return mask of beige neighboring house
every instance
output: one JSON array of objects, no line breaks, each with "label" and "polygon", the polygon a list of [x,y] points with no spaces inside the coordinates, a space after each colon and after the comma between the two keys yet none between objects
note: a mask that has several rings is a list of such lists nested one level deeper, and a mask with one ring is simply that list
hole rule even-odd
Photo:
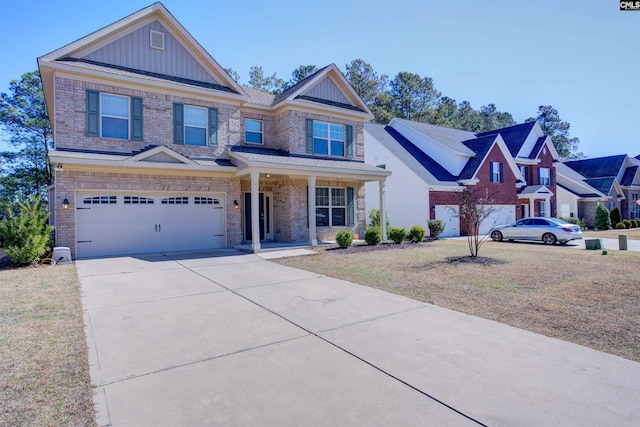
[{"label": "beige neighboring house", "polygon": [[55,170],[55,183],[50,192],[55,221],[57,245],[70,247],[74,258],[233,247],[244,243],[254,251],[260,251],[265,241],[311,244],[333,239],[340,229],[363,234],[366,221],[364,183],[377,181],[383,207],[384,183],[389,171],[364,163],[364,124],[373,116],[335,65],[329,65],[277,96],[238,85],[160,2],[154,4],[38,59],[55,145],[49,157]]}]

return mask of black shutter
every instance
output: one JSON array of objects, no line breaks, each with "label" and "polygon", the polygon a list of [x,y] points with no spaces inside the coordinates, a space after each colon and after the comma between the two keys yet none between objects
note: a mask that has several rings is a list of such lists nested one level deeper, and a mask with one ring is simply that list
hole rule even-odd
[{"label": "black shutter", "polygon": [[174,103],[174,144],[184,144],[184,108],[183,104]]},{"label": "black shutter", "polygon": [[218,108],[208,108],[209,116],[209,130],[208,145],[211,147],[218,147]]},{"label": "black shutter", "polygon": [[306,152],[309,153],[313,153],[314,149],[313,132],[313,119],[307,118],[306,121]]},{"label": "black shutter", "polygon": [[132,107],[132,134],[131,139],[141,141],[143,140],[143,102],[142,98],[136,97],[131,97]]},{"label": "black shutter", "polygon": [[347,157],[353,157],[354,153],[353,146],[353,126],[347,124],[346,129],[346,153]]},{"label": "black shutter", "polygon": [[99,136],[99,117],[100,113],[99,108],[99,91],[87,90],[86,93],[86,132],[87,136]]}]

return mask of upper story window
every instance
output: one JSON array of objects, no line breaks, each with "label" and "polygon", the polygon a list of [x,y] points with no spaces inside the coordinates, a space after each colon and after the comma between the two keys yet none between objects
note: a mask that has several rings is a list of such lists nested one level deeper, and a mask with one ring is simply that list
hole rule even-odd
[{"label": "upper story window", "polygon": [[349,125],[344,125],[306,119],[306,149],[307,153],[322,155],[342,157],[353,157],[353,127]]},{"label": "upper story window", "polygon": [[525,184],[528,183],[529,179],[528,172],[529,170],[527,166],[519,166],[519,170],[525,181]]},{"label": "upper story window", "polygon": [[217,134],[218,132],[218,110],[215,108],[210,108],[191,106],[175,103],[174,106],[174,143],[196,146],[203,146],[218,147],[218,142]]},{"label": "upper story window", "polygon": [[184,141],[186,145],[205,146],[207,145],[207,111],[205,108],[188,106],[184,106]]},{"label": "upper story window", "polygon": [[500,162],[491,162],[491,182],[497,183],[501,183],[504,181],[503,172],[503,164]]},{"label": "upper story window", "polygon": [[551,178],[550,169],[548,168],[539,168],[539,185],[551,185]]},{"label": "upper story window", "polygon": [[245,142],[249,144],[263,144],[263,121],[259,120],[247,118],[245,120]]},{"label": "upper story window", "polygon": [[86,132],[88,136],[97,136],[105,138],[111,138],[129,140],[142,140],[143,134],[143,107],[142,98],[134,97],[130,97],[88,90],[86,94]]}]

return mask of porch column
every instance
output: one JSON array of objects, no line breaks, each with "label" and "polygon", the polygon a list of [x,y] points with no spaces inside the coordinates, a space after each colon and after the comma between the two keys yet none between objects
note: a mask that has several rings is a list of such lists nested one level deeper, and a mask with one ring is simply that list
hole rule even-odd
[{"label": "porch column", "polygon": [[387,240],[386,219],[385,195],[386,191],[386,178],[379,181],[380,205],[380,225],[382,238],[382,242]]},{"label": "porch column", "polygon": [[308,177],[308,207],[309,229],[309,241],[312,246],[318,246],[316,227],[316,207],[315,198],[316,176],[312,175]]},{"label": "porch column", "polygon": [[259,207],[259,172],[251,172],[250,176],[251,178],[251,220],[252,240],[251,247],[253,252],[258,252],[261,250],[260,239]]},{"label": "porch column", "polygon": [[529,200],[529,217],[531,217],[536,216],[535,211],[535,205],[534,200],[535,199],[531,198]]}]

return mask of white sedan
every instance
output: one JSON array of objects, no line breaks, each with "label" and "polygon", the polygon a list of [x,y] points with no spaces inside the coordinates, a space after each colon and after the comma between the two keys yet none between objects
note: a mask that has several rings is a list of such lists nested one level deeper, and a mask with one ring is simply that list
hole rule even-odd
[{"label": "white sedan", "polygon": [[507,225],[493,228],[490,232],[490,236],[494,241],[511,240],[526,240],[541,241],[545,244],[554,244],[558,242],[565,245],[568,241],[582,239],[583,237],[581,228],[577,225],[568,223],[562,220],[555,218],[531,217],[533,218],[524,218],[511,225]]}]

